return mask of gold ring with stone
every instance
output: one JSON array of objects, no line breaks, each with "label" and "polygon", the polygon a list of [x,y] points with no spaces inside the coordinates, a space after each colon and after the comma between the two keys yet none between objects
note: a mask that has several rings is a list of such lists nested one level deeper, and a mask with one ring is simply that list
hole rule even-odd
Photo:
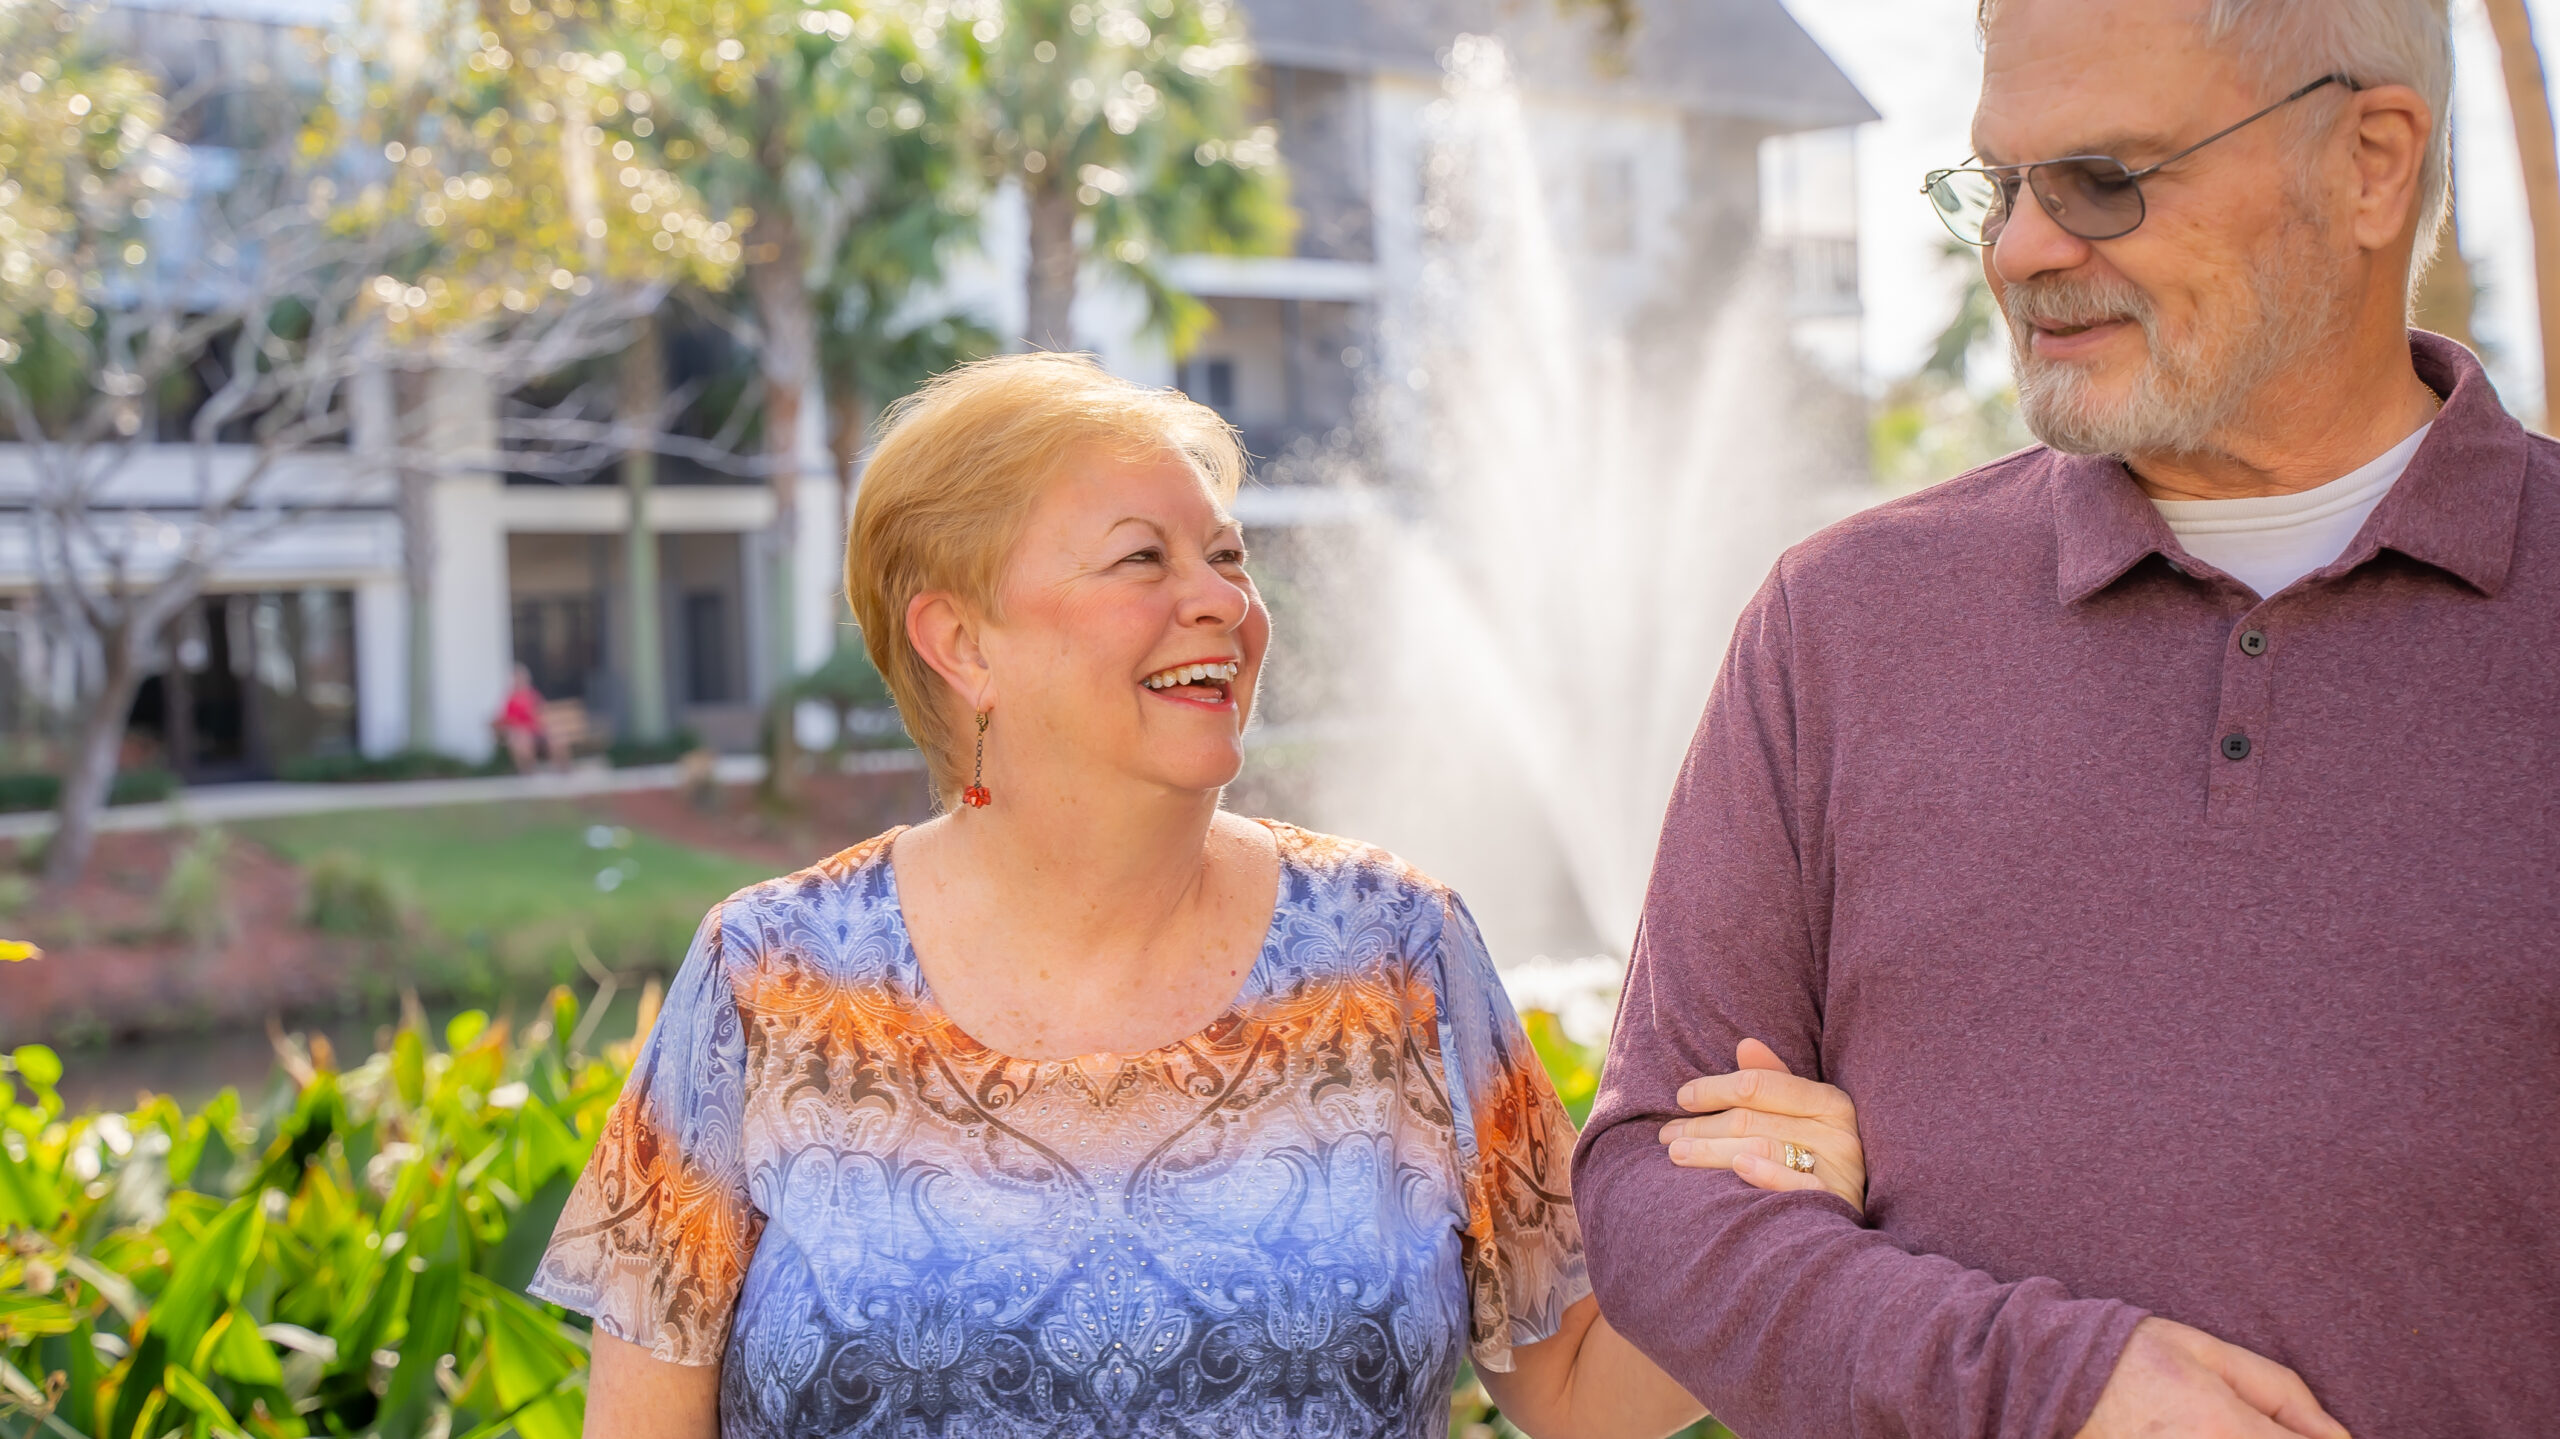
[{"label": "gold ring with stone", "polygon": [[1816,1156],[1812,1151],[1790,1142],[1783,1145],[1783,1157],[1785,1166],[1795,1172],[1809,1174],[1815,1170]]}]

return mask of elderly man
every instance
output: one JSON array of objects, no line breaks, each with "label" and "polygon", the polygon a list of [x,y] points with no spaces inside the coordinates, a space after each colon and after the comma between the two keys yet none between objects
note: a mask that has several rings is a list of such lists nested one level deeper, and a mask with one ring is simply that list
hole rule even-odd
[{"label": "elderly man", "polygon": [[[2415,260],[2432,252],[2446,205],[2450,52],[2440,0],[1993,0],[1971,165],[1932,178],[1930,197],[1983,260],[2012,332],[2023,408],[2045,445],[1834,527],[1783,558],[1746,614],[1671,806],[1603,1088],[1575,1167],[1598,1297],[1614,1322],[1745,1436],[2471,1436],[2551,1433],[2560,1415],[2560,452],[2509,417],[2467,351],[2404,326]],[[1854,1096],[1870,1159],[1866,1218],[1823,1192],[1761,1193],[1707,1167],[1809,1133],[1694,1114],[1790,1083],[1766,1071],[1724,1074],[1746,1036]]]}]

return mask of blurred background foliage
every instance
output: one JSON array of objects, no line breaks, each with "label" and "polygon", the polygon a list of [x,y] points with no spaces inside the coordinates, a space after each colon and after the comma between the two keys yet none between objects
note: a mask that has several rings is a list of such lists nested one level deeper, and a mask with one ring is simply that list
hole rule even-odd
[{"label": "blurred background foliage", "polygon": [[1929,356],[1915,372],[1888,386],[1875,404],[1870,421],[1871,458],[1878,483],[1893,491],[1908,491],[1944,480],[2035,443],[2021,418],[2007,360],[2007,330],[1975,249],[1949,238],[1941,247],[1942,262],[1960,281],[1954,314],[1932,344]]}]

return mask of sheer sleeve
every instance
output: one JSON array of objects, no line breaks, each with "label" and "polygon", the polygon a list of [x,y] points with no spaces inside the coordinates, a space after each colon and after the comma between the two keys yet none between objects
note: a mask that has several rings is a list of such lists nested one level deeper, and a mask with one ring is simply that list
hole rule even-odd
[{"label": "sheer sleeve", "polygon": [[741,1135],[745,1096],[745,1036],[729,974],[729,941],[721,925],[724,906],[714,908],[701,925],[583,1174],[572,1191],[529,1293],[591,1316],[598,1330],[642,1347],[661,1360],[696,1366],[719,1362],[745,1270],[764,1222],[750,1201]]},{"label": "sheer sleeve", "polygon": [[1441,1041],[1465,1175],[1467,1217],[1462,1249],[1468,1295],[1470,1355],[1479,1367],[1500,1373],[1512,1369],[1512,1347],[1544,1340],[1559,1329],[1565,1309],[1590,1291],[1568,1174],[1576,1132],[1510,1003],[1473,918],[1454,894],[1447,897],[1437,948],[1442,990]]}]

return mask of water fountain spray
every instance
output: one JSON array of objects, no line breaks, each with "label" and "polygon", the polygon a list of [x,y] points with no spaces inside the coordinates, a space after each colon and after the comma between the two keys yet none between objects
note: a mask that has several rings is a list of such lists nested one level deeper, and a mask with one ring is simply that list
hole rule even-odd
[{"label": "water fountain spray", "polygon": [[1613,984],[1631,945],[1662,813],[1739,611],[1783,547],[1854,505],[1864,474],[1841,458],[1837,413],[1809,420],[1819,384],[1790,350],[1783,293],[1765,259],[1747,254],[1688,293],[1613,298],[1560,242],[1547,174],[1499,41],[1465,36],[1452,48],[1444,96],[1429,114],[1423,284],[1381,316],[1392,371],[1370,388],[1360,461],[1342,467],[1369,502],[1325,579],[1318,628],[1336,675],[1334,704],[1348,716],[1311,806],[1324,826],[1385,844],[1466,894],[1495,951],[1524,986],[1540,983],[1539,956],[1599,956],[1544,973],[1587,988],[1595,971]]}]

